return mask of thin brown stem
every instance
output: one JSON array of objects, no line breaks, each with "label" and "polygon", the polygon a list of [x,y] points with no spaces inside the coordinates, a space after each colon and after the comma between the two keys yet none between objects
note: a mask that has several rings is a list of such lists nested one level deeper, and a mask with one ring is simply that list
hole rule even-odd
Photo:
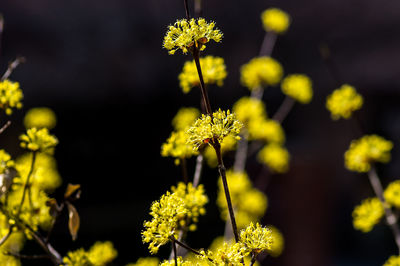
[{"label": "thin brown stem", "polygon": [[11,125],[11,121],[10,120],[6,122],[7,123],[3,125],[0,129],[0,134],[1,134]]},{"label": "thin brown stem", "polygon": [[396,244],[398,248],[399,253],[400,255],[400,231],[397,225],[397,219],[391,209],[386,203],[383,194],[383,189],[381,183],[374,166],[373,165],[368,173],[368,176],[372,187],[376,195],[379,199],[384,207],[386,220],[387,223],[391,229],[395,239]]},{"label": "thin brown stem", "polygon": [[197,255],[201,255],[201,253],[190,247],[184,243],[174,238],[171,240],[180,246],[193,253]]},{"label": "thin brown stem", "polygon": [[200,181],[201,173],[202,173],[203,163],[204,158],[202,154],[199,154],[196,159],[196,164],[194,176],[193,181],[193,187],[197,187]]},{"label": "thin brown stem", "polygon": [[194,5],[195,12],[195,17],[201,17],[202,15],[202,0],[195,0],[195,4],[194,2],[195,6]]},{"label": "thin brown stem", "polygon": [[2,239],[0,241],[0,246],[4,244],[8,239],[12,233],[12,231],[13,227],[11,225],[6,235],[2,237]]},{"label": "thin brown stem", "polygon": [[8,79],[9,77],[12,73],[18,66],[20,64],[25,62],[25,58],[23,57],[18,56],[14,61],[9,64],[8,68],[4,74],[1,79],[1,81]]},{"label": "thin brown stem", "polygon": [[173,251],[174,255],[175,265],[178,266],[177,254],[176,241],[174,241],[172,242],[173,246]]},{"label": "thin brown stem", "polygon": [[252,253],[250,266],[253,266],[256,261],[256,255],[253,253]]},{"label": "thin brown stem", "polygon": [[32,152],[32,159],[30,169],[27,176],[23,190],[23,192],[22,196],[21,201],[18,208],[17,215],[15,216],[19,216],[20,213],[25,200],[25,196],[28,188],[30,186],[29,184],[30,178],[32,174],[34,169],[34,165],[36,160],[36,152]]},{"label": "thin brown stem", "polygon": [[26,255],[13,252],[9,251],[5,252],[6,255],[10,255],[16,257],[16,258],[25,259],[50,259],[50,256],[46,254],[40,255]]},{"label": "thin brown stem", "polygon": [[184,4],[187,21],[188,20],[190,19],[190,14],[188,5],[188,1],[186,0],[184,0]]},{"label": "thin brown stem", "polygon": [[280,123],[284,122],[283,121],[287,116],[293,107],[295,103],[295,100],[292,98],[288,96],[287,95],[277,111],[272,118]]},{"label": "thin brown stem", "polygon": [[232,229],[235,239],[236,242],[239,242],[239,239],[237,227],[235,218],[234,211],[230,196],[229,189],[226,176],[226,169],[224,165],[222,157],[220,143],[219,145],[218,140],[213,146],[216,152],[217,157],[218,161],[218,169],[222,179],[225,194],[227,202],[228,209],[232,226]]},{"label": "thin brown stem", "polygon": [[200,62],[199,57],[199,53],[198,48],[195,47],[193,52],[193,56],[196,66],[200,82],[200,87],[206,111],[208,115],[212,116],[212,112],[211,105],[209,99],[207,90],[206,90],[203,78]]},{"label": "thin brown stem", "polygon": [[48,243],[53,232],[55,224],[56,224],[60,215],[60,214],[63,210],[65,206],[64,202],[62,202],[57,210],[55,217],[54,217],[49,230],[48,231],[47,235],[45,239],[45,242]]}]

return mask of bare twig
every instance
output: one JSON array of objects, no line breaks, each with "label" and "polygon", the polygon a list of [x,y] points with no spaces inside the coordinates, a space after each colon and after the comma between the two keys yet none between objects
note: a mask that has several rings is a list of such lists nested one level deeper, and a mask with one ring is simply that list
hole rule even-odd
[{"label": "bare twig", "polygon": [[13,228],[11,225],[6,235],[4,236],[3,237],[0,241],[0,246],[4,244],[10,236],[12,234],[12,230]]},{"label": "bare twig", "polygon": [[280,106],[277,112],[274,114],[272,119],[273,119],[279,122],[281,124],[288,114],[292,109],[295,103],[295,100],[292,98],[288,96],[286,96],[284,100]]},{"label": "bare twig", "polygon": [[8,68],[2,77],[1,80],[2,81],[9,78],[9,77],[12,73],[18,66],[20,64],[25,62],[25,58],[23,57],[18,56],[14,61],[9,64]]},{"label": "bare twig", "polygon": [[199,154],[196,159],[196,163],[195,172],[193,180],[193,186],[196,187],[197,187],[200,181],[201,174],[203,166],[203,162],[204,158],[202,154]]},{"label": "bare twig", "polygon": [[6,124],[3,125],[0,129],[0,134],[1,134],[11,125],[11,121],[9,119],[6,123]]},{"label": "bare twig", "polygon": [[9,255],[14,256],[14,257],[22,259],[50,259],[50,256],[46,254],[40,255],[26,255],[13,252],[9,251],[8,251],[4,254]]}]

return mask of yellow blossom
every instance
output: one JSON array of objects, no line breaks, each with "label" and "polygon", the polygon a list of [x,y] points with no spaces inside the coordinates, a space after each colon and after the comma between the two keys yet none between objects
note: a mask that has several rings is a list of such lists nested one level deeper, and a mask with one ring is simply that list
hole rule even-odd
[{"label": "yellow blossom", "polygon": [[386,189],[385,188],[384,195],[385,201],[389,204],[397,208],[400,208],[400,180],[396,180],[396,181],[390,183]]},{"label": "yellow blossom", "polygon": [[[177,266],[192,266],[191,262],[187,261],[185,261],[181,258],[183,257],[177,257],[177,261],[178,265]],[[176,266],[175,262],[175,259],[170,259],[172,260],[164,260],[161,264],[160,262],[160,266]]]},{"label": "yellow blossom", "polygon": [[174,54],[179,48],[185,54],[193,47],[201,51],[205,49],[205,43],[209,42],[210,40],[214,40],[216,42],[220,42],[223,36],[219,29],[214,29],[216,23],[212,22],[207,23],[204,18],[199,18],[195,19],[193,18],[189,20],[185,19],[177,20],[174,24],[169,26],[166,34],[164,38],[163,47],[168,50],[169,50],[169,54]]},{"label": "yellow blossom", "polygon": [[139,258],[136,262],[137,263],[130,263],[125,266],[158,266],[160,261],[159,260],[158,258],[154,257],[147,257],[143,258]]},{"label": "yellow blossom", "polygon": [[89,260],[87,252],[82,248],[79,249],[74,251],[69,251],[65,257],[64,256],[63,261],[66,265],[77,266],[93,266]]},{"label": "yellow blossom", "polygon": [[248,127],[249,123],[253,121],[258,121],[262,119],[266,119],[267,115],[266,110],[264,103],[260,100],[252,97],[243,97],[237,101],[234,105],[233,107],[233,111],[236,115],[237,119],[243,123],[245,127]]},{"label": "yellow blossom", "polygon": [[213,145],[217,142],[222,143],[225,138],[230,135],[235,136],[239,139],[238,135],[242,127],[242,125],[230,111],[223,111],[222,112],[220,108],[218,111],[213,113],[212,117],[208,115],[203,115],[188,129],[187,133],[189,136],[188,141],[193,147],[196,151],[202,144],[208,144]]},{"label": "yellow blossom", "polygon": [[44,107],[39,107],[35,108],[29,109],[24,118],[24,125],[27,129],[35,127],[39,129],[40,128],[46,128],[51,129],[55,127],[57,121],[55,113],[50,108]]},{"label": "yellow blossom", "polygon": [[185,208],[185,204],[184,200],[174,193],[167,192],[166,194],[162,195],[161,199],[152,203],[150,215],[154,218],[150,221],[145,221],[144,223],[145,231],[142,231],[142,239],[145,244],[150,242],[149,247],[150,253],[153,254],[157,253],[160,246],[165,244],[169,242],[171,237],[178,238],[178,233],[179,221],[186,217],[187,213],[187,208]]},{"label": "yellow blossom", "polygon": [[355,88],[347,84],[343,84],[340,88],[335,90],[332,94],[327,97],[326,107],[331,113],[332,119],[337,120],[340,118],[349,119],[353,112],[361,108],[363,104],[363,97],[359,94],[357,92]]},{"label": "yellow blossom", "polygon": [[271,249],[272,243],[273,242],[272,233],[270,229],[265,227],[261,227],[261,225],[257,222],[255,226],[251,222],[249,226],[248,226],[240,232],[240,240],[244,245],[246,253],[253,253],[255,256],[264,251]]},{"label": "yellow blossom", "polygon": [[211,265],[220,266],[236,266],[242,265],[242,261],[245,255],[245,249],[242,243],[239,242],[234,244],[229,244],[225,242],[218,250],[214,252],[209,250],[207,251],[200,251],[201,255],[200,254],[199,258],[205,261],[212,260]]},{"label": "yellow blossom", "polygon": [[[227,75],[226,67],[223,58],[219,57],[209,56],[204,57],[200,59],[200,63],[204,82],[206,85],[211,84],[215,84],[220,87],[223,86],[223,82]],[[194,61],[187,61],[184,65],[182,72],[179,74],[178,78],[180,82],[180,86],[185,94],[190,92],[191,88],[195,87],[200,85],[199,77],[196,66]]]},{"label": "yellow blossom", "polygon": [[178,131],[183,130],[187,130],[196,120],[200,115],[200,111],[196,108],[190,107],[182,107],[175,116],[172,121],[172,124],[175,130]]},{"label": "yellow blossom", "polygon": [[311,79],[307,76],[302,74],[291,74],[284,78],[281,84],[281,88],[283,93],[288,96],[303,104],[306,104],[310,102],[312,98],[313,94],[312,87],[312,83]]},{"label": "yellow blossom", "polygon": [[400,264],[400,256],[398,255],[394,255],[390,257],[389,258],[385,263],[383,266],[399,266]]},{"label": "yellow blossom", "polygon": [[283,251],[284,247],[284,238],[281,232],[275,227],[271,225],[266,226],[271,230],[272,234],[272,238],[273,240],[269,249],[268,252],[272,257],[276,257],[280,256]]},{"label": "yellow blossom", "polygon": [[22,91],[18,82],[13,82],[7,79],[3,81],[0,81],[0,108],[4,110],[7,115],[11,115],[12,113],[12,108],[16,108],[18,109],[22,108],[22,103],[23,95]]},{"label": "yellow blossom", "polygon": [[0,152],[0,174],[2,174],[8,169],[11,167],[14,167],[15,163],[14,162],[11,158],[11,157],[5,150],[1,149]]},{"label": "yellow blossom", "polygon": [[179,165],[180,161],[180,160],[192,157],[193,155],[197,155],[199,153],[195,150],[193,150],[193,146],[187,143],[188,141],[188,136],[185,131],[182,130],[177,132],[172,132],[170,136],[167,140],[165,144],[164,142],[161,147],[161,155],[164,157],[172,157],[178,159],[174,162]]},{"label": "yellow blossom", "polygon": [[93,266],[101,266],[106,265],[116,258],[118,254],[113,245],[111,241],[108,241],[104,242],[97,242],[91,247],[87,253],[88,258],[90,262],[91,262]]},{"label": "yellow blossom", "polygon": [[285,12],[277,8],[270,8],[266,10],[261,14],[261,17],[263,25],[263,26],[266,31],[272,31],[278,34],[281,34],[285,32],[288,28],[290,24],[290,16]]},{"label": "yellow blossom", "polygon": [[272,171],[279,173],[284,173],[288,171],[289,167],[290,154],[289,153],[284,147],[278,144],[274,143],[271,143],[267,145],[258,153],[258,160],[263,163],[267,165]]},{"label": "yellow blossom", "polygon": [[32,151],[36,151],[52,153],[54,147],[58,144],[58,140],[55,136],[50,134],[47,128],[38,129],[36,128],[31,128],[27,130],[26,134],[23,134],[19,137],[21,141],[20,145],[21,147]]},{"label": "yellow blossom", "polygon": [[391,157],[390,152],[393,146],[393,143],[377,135],[367,135],[357,140],[353,140],[350,145],[349,149],[346,151],[344,156],[345,160],[345,165],[348,170],[359,172],[369,172],[372,163],[377,162],[385,163],[389,162]]},{"label": "yellow blossom", "polygon": [[265,86],[274,86],[278,84],[282,78],[283,74],[283,69],[280,63],[274,59],[270,57],[260,57],[252,59],[249,63],[242,66],[240,71],[242,76],[240,77],[242,85],[246,87],[250,90],[255,90],[261,88]]},{"label": "yellow blossom", "polygon": [[280,123],[274,120],[270,119],[266,119],[260,120],[262,119],[258,120],[255,120],[250,123],[249,122],[248,128],[249,136],[249,140],[262,140],[266,142],[276,143],[279,144],[283,144],[285,141],[285,133]]},{"label": "yellow blossom", "polygon": [[356,206],[352,213],[353,219],[353,224],[354,228],[366,233],[372,230],[375,225],[379,223],[384,214],[384,208],[382,204],[379,199],[375,197],[376,198],[368,198],[362,201],[361,205]]}]

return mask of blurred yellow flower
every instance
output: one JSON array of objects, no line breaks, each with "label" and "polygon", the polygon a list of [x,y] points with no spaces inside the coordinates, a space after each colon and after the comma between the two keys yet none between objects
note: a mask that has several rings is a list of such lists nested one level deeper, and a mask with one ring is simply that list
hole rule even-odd
[{"label": "blurred yellow flower", "polygon": [[354,228],[366,233],[372,230],[375,225],[379,223],[381,219],[384,215],[384,208],[382,204],[379,199],[375,197],[376,198],[368,198],[362,201],[361,205],[356,206],[352,213],[353,219],[353,224]]},{"label": "blurred yellow flower", "polygon": [[307,76],[302,74],[293,74],[286,76],[283,80],[281,84],[282,91],[285,95],[289,96],[299,102],[303,104],[306,104],[310,102],[313,96],[312,83],[311,79]]},{"label": "blurred yellow flower", "polygon": [[361,108],[363,104],[363,97],[359,94],[357,92],[354,87],[347,84],[343,84],[339,89],[337,89],[331,94],[327,97],[326,108],[330,111],[332,119],[337,120],[340,118],[349,119],[353,112]]},{"label": "blurred yellow flower", "polygon": [[284,173],[288,171],[289,167],[290,154],[289,153],[284,147],[278,144],[274,143],[270,143],[265,146],[259,152],[257,157],[260,162],[265,164],[266,165],[274,172],[280,173]]},{"label": "blurred yellow flower", "polygon": [[56,125],[57,119],[55,114],[52,110],[52,109],[45,107],[36,107],[38,108],[33,108],[27,111],[27,112],[24,118],[24,125],[26,129],[32,128],[35,127],[39,129],[42,128],[46,128],[51,129],[55,127]]},{"label": "blurred yellow flower", "polygon": [[270,57],[258,57],[253,59],[249,62],[241,67],[241,78],[240,78],[242,85],[246,87],[250,90],[254,90],[259,89],[265,86],[274,86],[278,84],[281,80],[283,75],[283,69],[280,63]]},{"label": "blurred yellow flower", "polygon": [[285,12],[277,8],[269,8],[264,11],[261,15],[263,26],[266,31],[272,31],[278,34],[282,34],[282,33],[286,32],[290,24],[290,16]]}]

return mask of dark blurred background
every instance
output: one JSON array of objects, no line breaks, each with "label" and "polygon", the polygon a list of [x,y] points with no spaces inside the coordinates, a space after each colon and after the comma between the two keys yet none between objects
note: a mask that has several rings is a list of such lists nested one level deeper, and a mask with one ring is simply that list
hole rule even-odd
[{"label": "dark blurred background", "polygon": [[[87,248],[98,240],[111,240],[120,253],[114,265],[123,265],[147,254],[147,247],[141,243],[140,232],[151,203],[180,179],[180,169],[173,164],[173,160],[159,156],[160,146],[172,129],[170,121],[181,106],[199,106],[199,90],[184,95],[178,86],[177,78],[184,62],[191,58],[178,53],[172,57],[161,46],[167,25],[184,16],[183,1],[74,0],[66,1],[36,0],[0,0],[0,10],[5,20],[0,62],[1,72],[6,71],[7,63],[20,54],[28,60],[14,72],[11,78],[20,82],[25,94],[23,111],[14,112],[12,126],[2,135],[1,144],[14,154],[18,154],[17,137],[23,129],[22,122],[23,112],[35,106],[47,106],[54,109],[58,117],[58,124],[54,132],[60,140],[56,155],[64,182],[57,195],[61,195],[67,183],[80,183],[83,191],[81,200],[76,203],[82,222],[78,240],[71,242],[65,221],[57,227],[53,240],[54,246],[64,254],[79,247]],[[305,73],[314,80],[314,100],[308,105],[297,104],[283,124],[287,135],[287,147],[292,154],[291,169],[287,174],[271,176],[266,192],[269,198],[269,209],[262,223],[276,225],[286,237],[286,250],[278,259],[266,258],[265,265],[295,265],[314,266],[380,265],[397,251],[390,230],[383,223],[366,235],[352,229],[351,211],[362,199],[374,195],[365,175],[353,174],[343,168],[343,155],[351,140],[360,137],[353,120],[333,122],[324,106],[326,96],[341,83],[350,83],[364,95],[365,104],[359,115],[367,133],[377,133],[394,142],[391,163],[377,169],[384,185],[399,177],[400,93],[400,2],[394,0],[254,1],[204,1],[203,16],[209,20],[214,20],[225,36],[221,44],[209,43],[205,53],[224,57],[229,74],[224,86],[209,89],[213,107],[230,108],[234,101],[250,93],[239,84],[239,67],[257,55],[264,35],[260,19],[261,12],[268,7],[280,7],[292,16],[292,24],[286,35],[279,37],[272,55],[282,63],[286,73]],[[215,203],[217,174],[215,170],[206,170],[202,178],[210,198],[207,216],[201,218],[199,231],[190,235],[188,241],[195,247],[206,247],[223,229]],[[264,96],[269,114],[273,114],[283,99],[279,88],[269,88]],[[331,68],[320,56],[320,46],[329,47],[331,54]],[[261,168],[251,159],[247,165],[250,172],[257,173]],[[24,252],[41,253],[35,244],[29,244]],[[46,265],[47,262],[24,261],[23,265]],[[169,248],[162,248],[159,256],[167,256]],[[227,167],[233,163],[227,158]]]}]

